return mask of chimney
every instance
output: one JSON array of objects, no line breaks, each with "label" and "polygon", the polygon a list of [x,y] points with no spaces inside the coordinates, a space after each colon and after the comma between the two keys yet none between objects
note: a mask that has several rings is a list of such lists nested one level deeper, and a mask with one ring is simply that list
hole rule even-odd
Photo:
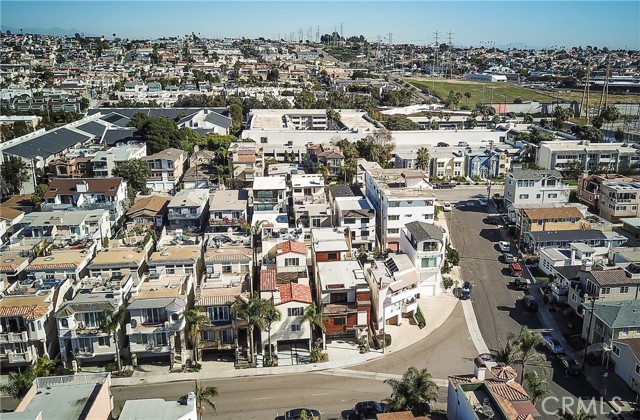
[{"label": "chimney", "polygon": [[474,376],[480,381],[484,381],[486,376],[486,365],[484,361],[481,357],[476,357],[474,360]]},{"label": "chimney", "polygon": [[583,260],[582,258],[581,270],[584,271],[590,271],[592,270],[593,262],[590,258],[584,258]]},{"label": "chimney", "polygon": [[575,265],[576,261],[576,250],[572,245],[571,250],[571,261],[570,265],[572,266]]},{"label": "chimney", "polygon": [[187,397],[187,404],[188,406],[195,405],[196,401],[196,397],[194,392],[189,392],[188,396]]}]

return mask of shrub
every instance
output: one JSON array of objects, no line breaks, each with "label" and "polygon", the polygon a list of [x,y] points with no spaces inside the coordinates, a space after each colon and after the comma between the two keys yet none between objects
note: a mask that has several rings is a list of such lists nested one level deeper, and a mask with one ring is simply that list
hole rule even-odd
[{"label": "shrub", "polygon": [[452,278],[450,277],[443,277],[442,283],[445,288],[445,289],[449,289],[453,286],[454,282]]},{"label": "shrub", "polygon": [[418,327],[421,329],[425,327],[426,325],[426,320],[423,313],[422,312],[420,307],[418,305],[416,312],[415,317],[418,324]]},{"label": "shrub", "polygon": [[392,341],[391,339],[391,335],[389,334],[382,334],[382,333],[377,335],[377,340],[380,346],[382,346],[386,347],[390,346]]},{"label": "shrub", "polygon": [[443,265],[441,269],[441,274],[447,274],[451,272],[451,267],[448,261],[446,260],[445,260]]},{"label": "shrub", "polygon": [[327,362],[329,360],[328,353],[324,352],[321,349],[315,348],[311,350],[310,354],[310,358],[313,363]]}]

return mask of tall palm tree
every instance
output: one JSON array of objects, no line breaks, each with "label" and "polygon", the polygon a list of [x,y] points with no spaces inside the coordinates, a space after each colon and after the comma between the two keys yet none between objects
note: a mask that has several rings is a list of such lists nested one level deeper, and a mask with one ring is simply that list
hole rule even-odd
[{"label": "tall palm tree", "polygon": [[115,311],[109,311],[102,321],[100,325],[100,329],[104,332],[109,334],[113,337],[116,353],[116,360],[118,371],[119,373],[122,369],[120,354],[119,332],[121,324],[124,319],[126,315],[126,310],[123,305]]},{"label": "tall palm tree", "polygon": [[496,362],[505,365],[512,365],[516,361],[517,357],[518,350],[516,346],[513,342],[513,340],[507,340],[506,344],[498,348],[495,352],[495,358],[494,356]]},{"label": "tall palm tree", "polygon": [[596,416],[592,414],[590,414],[586,412],[581,407],[576,411],[578,412],[572,413],[567,411],[563,411],[562,413],[558,415],[558,418],[564,420],[591,420],[596,418]]},{"label": "tall palm tree", "polygon": [[472,96],[470,92],[466,91],[468,92],[464,92],[464,97],[468,100],[466,101],[467,103],[467,107],[469,107],[469,101],[471,97]]},{"label": "tall palm tree", "polygon": [[428,174],[430,159],[429,150],[425,147],[420,147],[417,152],[416,163],[417,168],[427,172]]},{"label": "tall palm tree", "polygon": [[392,390],[391,397],[387,399],[388,407],[391,411],[405,411],[417,408],[420,404],[425,402],[429,403],[437,400],[437,386],[426,368],[419,370],[414,367],[410,367],[403,375],[401,379],[388,379],[384,381],[391,386]]},{"label": "tall palm tree", "polygon": [[189,327],[188,332],[188,338],[194,350],[194,361],[197,363],[199,359],[199,349],[201,338],[201,326],[209,321],[209,318],[199,309],[194,308],[189,310],[184,313],[185,318],[188,323]]},{"label": "tall palm tree", "polygon": [[202,386],[196,380],[194,391],[196,402],[196,406],[199,418],[202,419],[202,417],[205,413],[205,404],[211,407],[215,412],[216,407],[212,399],[219,396],[219,392],[216,386],[210,386],[206,387]]},{"label": "tall palm tree", "polygon": [[[241,225],[241,228],[250,235],[252,252],[253,252],[253,270],[251,278],[253,279],[257,278],[258,273],[258,269],[261,265],[258,260],[258,243],[262,243],[262,238],[261,234],[262,224],[266,222],[266,220],[256,220],[253,224],[245,223]],[[256,289],[252,283],[251,290],[255,290]]]},{"label": "tall palm tree", "polygon": [[525,376],[527,367],[536,367],[540,368],[545,376],[548,371],[545,357],[536,350],[536,348],[542,345],[544,341],[541,334],[531,331],[525,326],[523,326],[517,335],[510,334],[510,338],[515,344],[517,348],[517,353],[516,360],[521,366],[521,379]]},{"label": "tall palm tree", "polygon": [[9,372],[8,381],[5,385],[0,386],[0,392],[3,394],[18,400],[22,399],[27,393],[31,387],[36,376],[34,375],[31,367],[28,367],[24,373],[19,372]]},{"label": "tall palm tree", "polygon": [[554,394],[551,390],[547,381],[539,378],[538,373],[534,371],[530,371],[525,374],[525,379],[528,392],[531,399],[531,403],[534,405],[540,400],[548,395]]},{"label": "tall palm tree", "polygon": [[247,323],[250,352],[250,363],[254,364],[254,355],[255,351],[254,344],[254,332],[257,327],[261,331],[265,330],[266,324],[265,312],[266,314],[265,300],[261,299],[258,293],[254,293],[248,297],[244,296],[238,296],[232,306],[232,309],[238,318],[245,320]]},{"label": "tall palm tree", "polygon": [[[322,313],[318,311],[316,305],[312,303],[312,304],[307,307],[301,319],[302,323],[308,323],[311,331],[316,330],[320,330],[322,334],[323,349],[326,349],[325,334],[326,328],[324,324],[324,318]],[[310,340],[309,350],[313,349],[312,348],[313,333],[312,332]]]},{"label": "tall palm tree", "polygon": [[264,300],[264,307],[265,329],[268,335],[268,347],[269,361],[273,366],[273,357],[272,350],[271,329],[273,322],[278,322],[282,319],[282,315],[279,309],[274,304],[273,300]]}]

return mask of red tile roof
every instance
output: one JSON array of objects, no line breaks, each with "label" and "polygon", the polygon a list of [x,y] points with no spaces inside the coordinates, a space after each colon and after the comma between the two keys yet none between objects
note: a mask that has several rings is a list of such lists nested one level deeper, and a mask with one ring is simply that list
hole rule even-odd
[{"label": "red tile roof", "polygon": [[49,311],[46,307],[35,305],[22,305],[18,306],[0,307],[0,316],[21,316],[25,319],[34,319],[39,318],[45,315]]},{"label": "red tile roof", "polygon": [[266,269],[260,271],[260,291],[273,291],[277,290],[276,285],[276,269]]},{"label": "red tile roof", "polygon": [[77,178],[73,179],[53,178],[49,184],[49,189],[44,196],[46,198],[53,198],[60,194],[68,195],[77,194],[76,185],[85,181],[88,185],[88,194],[101,193],[107,196],[116,196],[118,192],[118,189],[123,181],[123,178]]},{"label": "red tile roof", "polygon": [[277,250],[284,254],[291,252],[297,253],[301,254],[306,255],[306,245],[302,242],[298,242],[290,240],[277,245]]},{"label": "red tile roof", "polygon": [[312,303],[311,290],[309,286],[303,284],[295,283],[287,283],[289,284],[281,285],[278,287],[280,294],[281,299],[280,304],[289,303],[287,302],[294,301],[304,303]]},{"label": "red tile roof", "polygon": [[[505,381],[488,378],[484,381],[491,390],[498,395],[499,395],[511,402],[516,401],[522,401],[529,400],[530,398],[522,386],[515,381],[505,382]],[[483,382],[478,380],[477,380],[473,374],[469,374],[465,375],[457,375],[449,376],[449,380],[455,388],[458,384],[465,383],[470,383]]]}]

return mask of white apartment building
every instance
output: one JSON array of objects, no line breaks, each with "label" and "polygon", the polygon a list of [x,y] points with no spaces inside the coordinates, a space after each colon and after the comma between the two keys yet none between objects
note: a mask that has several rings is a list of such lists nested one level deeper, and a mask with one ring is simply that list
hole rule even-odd
[{"label": "white apartment building", "polygon": [[536,153],[536,165],[548,169],[553,169],[560,170],[576,161],[582,163],[587,171],[592,171],[599,166],[607,165],[610,173],[617,173],[622,163],[631,166],[636,166],[640,161],[640,145],[631,143],[592,143],[588,140],[562,140],[564,141],[541,142]]},{"label": "white apartment building", "polygon": [[184,173],[185,168],[188,164],[188,153],[182,150],[173,148],[169,148],[160,152],[147,156],[143,158],[147,163],[151,171],[151,175],[147,180],[146,187],[153,191],[168,191],[176,187]]},{"label": "white apartment building", "polygon": [[506,173],[503,194],[505,202],[505,207],[509,212],[511,221],[515,218],[514,211],[514,206],[522,206],[531,205],[531,207],[546,203],[567,203],[569,199],[570,188],[562,182],[562,176],[558,170],[525,170],[517,169],[512,172]]},{"label": "white apartment building", "polygon": [[365,197],[336,197],[334,200],[335,214],[335,221],[338,226],[348,228],[351,238],[352,248],[358,250],[360,246],[364,246],[366,250],[370,251],[375,247],[376,239],[376,222],[375,211],[369,200]]},{"label": "white apartment building", "polygon": [[262,220],[262,214],[273,214],[286,213],[287,208],[286,199],[287,184],[285,177],[261,177],[254,180],[252,189],[253,201],[254,220]]},{"label": "white apartment building", "polygon": [[292,196],[295,204],[325,203],[326,199],[324,189],[325,184],[323,176],[320,174],[292,174],[291,176]]},{"label": "white apartment building", "polygon": [[441,267],[444,262],[446,249],[447,239],[444,229],[438,225],[421,222],[408,222],[402,230],[402,236],[400,244],[400,250],[406,254],[418,273],[419,277],[420,292],[428,296],[434,296],[440,294],[444,289],[442,285]]},{"label": "white apartment building", "polygon": [[409,222],[420,221],[433,224],[435,209],[435,196],[429,183],[427,174],[421,170],[401,169],[380,169],[371,164],[365,171],[365,180],[366,196],[376,211],[377,217],[376,225],[378,229],[378,240],[382,249],[400,250],[401,229]]}]

